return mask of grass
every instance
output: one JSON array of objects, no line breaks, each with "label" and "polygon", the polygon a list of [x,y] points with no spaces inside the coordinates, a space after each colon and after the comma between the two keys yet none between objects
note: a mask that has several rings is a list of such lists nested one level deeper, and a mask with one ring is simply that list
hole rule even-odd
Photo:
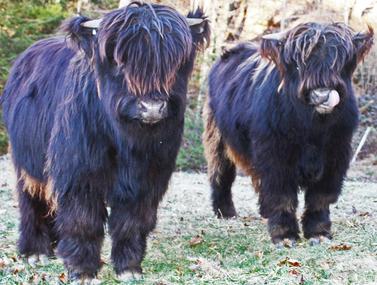
[{"label": "grass", "polygon": [[[53,34],[63,19],[72,14],[72,9],[70,1],[30,0],[12,1],[0,0],[0,91],[0,97],[4,87],[9,71],[11,65],[18,55],[34,42],[49,35]],[[6,153],[8,140],[3,123],[0,109],[0,154]]]},{"label": "grass", "polygon": [[55,31],[63,19],[64,19],[73,13],[68,11],[68,1],[44,1],[32,0],[10,1],[0,0],[0,18],[2,19],[0,23],[0,93],[3,88],[11,65],[17,56],[35,41],[51,34]]},{"label": "grass", "polygon": [[[265,221],[258,216],[256,205],[256,195],[250,190],[248,179],[239,177],[234,188],[234,198],[240,217],[234,220],[224,221],[216,219],[211,213],[207,179],[204,174],[195,174],[175,173],[170,188],[160,208],[158,226],[150,236],[148,243],[148,251],[143,264],[144,280],[128,284],[289,284],[375,284],[377,280],[377,223],[375,219],[377,212],[377,184],[366,184],[358,182],[347,182],[343,196],[332,210],[334,235],[335,239],[331,245],[346,244],[350,246],[350,250],[334,250],[329,243],[313,247],[308,245],[307,240],[301,240],[296,248],[277,250],[271,245],[267,233]],[[6,186],[0,186],[0,200],[5,202],[0,214],[0,262],[0,284],[19,284],[31,281],[35,284],[66,284],[66,277],[62,262],[56,258],[47,266],[32,268],[25,264],[17,254],[16,247],[18,216],[15,201],[11,192],[11,183],[7,181]],[[110,244],[107,237],[102,254],[105,263],[99,276],[104,284],[120,284],[115,277],[109,259]],[[198,235],[201,239],[198,245],[192,246],[189,240]]]},{"label": "grass", "polygon": [[0,109],[0,154],[2,154],[6,153],[8,144],[8,139],[6,131],[5,132],[5,127],[2,120],[2,113]]},{"label": "grass", "polygon": [[177,169],[181,171],[201,171],[206,167],[206,162],[204,156],[204,150],[202,142],[203,122],[201,116],[198,117],[191,109],[188,109],[185,115],[184,135],[180,150],[177,159]]}]

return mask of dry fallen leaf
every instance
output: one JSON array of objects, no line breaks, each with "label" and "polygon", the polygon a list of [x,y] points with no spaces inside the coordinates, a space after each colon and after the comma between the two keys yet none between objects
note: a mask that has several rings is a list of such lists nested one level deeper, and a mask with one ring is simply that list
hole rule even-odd
[{"label": "dry fallen leaf", "polygon": [[29,283],[35,284],[39,284],[40,280],[40,278],[38,274],[32,274],[34,275],[30,276],[29,281]]},{"label": "dry fallen leaf", "polygon": [[100,262],[101,266],[106,265],[107,264],[105,260],[103,259],[101,259]]},{"label": "dry fallen leaf", "polygon": [[59,280],[64,283],[68,282],[67,281],[67,278],[64,272],[59,275]]},{"label": "dry fallen leaf", "polygon": [[293,267],[301,267],[301,263],[297,260],[286,257],[285,259],[281,260],[278,264],[279,266],[286,265]]},{"label": "dry fallen leaf", "polygon": [[196,236],[192,238],[191,239],[189,242],[190,246],[193,247],[198,245],[204,242],[204,239],[199,235]]},{"label": "dry fallen leaf", "polygon": [[245,216],[241,218],[242,221],[246,223],[249,223],[253,221],[254,219],[255,221],[255,218],[251,216]]},{"label": "dry fallen leaf", "polygon": [[296,269],[290,269],[289,272],[289,274],[296,276],[299,276],[300,275],[300,271]]},{"label": "dry fallen leaf", "polygon": [[337,251],[349,250],[353,247],[351,245],[343,244],[336,244],[338,245],[333,245],[329,248],[332,250]]},{"label": "dry fallen leaf", "polygon": [[24,265],[17,265],[12,268],[12,272],[15,276],[16,275],[21,272],[25,270],[25,269]]},{"label": "dry fallen leaf", "polygon": [[13,262],[10,261],[12,260],[7,257],[5,255],[4,258],[1,259],[1,261],[3,265],[3,267],[7,267],[8,266]]},{"label": "dry fallen leaf", "polygon": [[263,257],[263,252],[261,251],[257,251],[255,255],[256,257],[261,258]]}]

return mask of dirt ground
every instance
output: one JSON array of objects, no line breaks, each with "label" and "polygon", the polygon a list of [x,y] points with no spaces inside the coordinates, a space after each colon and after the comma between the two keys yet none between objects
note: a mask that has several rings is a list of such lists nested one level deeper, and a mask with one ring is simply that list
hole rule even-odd
[{"label": "dirt ground", "polygon": [[[149,238],[147,255],[143,263],[144,279],[131,284],[312,284],[377,284],[377,183],[372,181],[376,170],[372,165],[356,165],[350,170],[350,177],[345,184],[344,191],[337,204],[332,207],[334,239],[331,243],[311,247],[306,240],[302,239],[295,248],[277,250],[271,244],[268,237],[265,221],[259,217],[257,206],[257,195],[252,191],[248,177],[238,177],[233,188],[234,198],[239,215],[237,219],[226,221],[219,220],[214,217],[210,206],[208,181],[205,174],[174,173],[170,187],[160,207],[158,226]],[[8,157],[0,157],[0,284],[65,284],[67,279],[61,260],[53,259],[49,265],[32,268],[24,263],[16,249],[18,214],[17,204],[13,194],[14,180],[13,172]],[[103,252],[104,267],[99,276],[104,284],[119,284],[114,275],[109,260],[109,241],[106,240]],[[297,215],[302,214],[302,194],[300,194],[300,208]]]}]

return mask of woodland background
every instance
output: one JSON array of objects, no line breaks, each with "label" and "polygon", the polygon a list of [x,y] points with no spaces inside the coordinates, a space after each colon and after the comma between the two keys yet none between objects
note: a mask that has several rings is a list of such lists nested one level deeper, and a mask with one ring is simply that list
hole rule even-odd
[{"label": "woodland background", "polygon": [[[204,0],[204,5],[212,27],[212,34],[210,47],[203,54],[198,57],[196,67],[189,88],[189,103],[186,114],[185,135],[177,162],[177,170],[205,171],[205,163],[201,141],[201,135],[203,129],[201,115],[203,99],[207,90],[207,75],[211,65],[221,53],[224,48],[241,40],[257,40],[264,33],[272,32],[291,27],[300,22],[312,21],[343,21],[351,25],[355,30],[360,31],[366,30],[368,24],[372,26],[377,33],[377,0],[371,0],[267,0],[263,1],[247,0]],[[28,0],[12,1],[0,0],[0,94],[7,79],[10,66],[17,56],[36,40],[51,36],[56,33],[59,26],[64,19],[74,16],[80,10],[81,14],[92,17],[97,17],[111,9],[117,8],[119,0]],[[362,114],[360,127],[355,137],[354,144],[355,149],[367,127],[371,127],[371,131],[358,158],[369,164],[377,165],[377,46],[375,45],[369,55],[355,73],[354,80],[359,101],[360,110]],[[195,0],[159,0],[155,1],[172,6],[186,14]],[[1,120],[1,109],[0,112],[0,155],[7,152],[7,136]]]}]

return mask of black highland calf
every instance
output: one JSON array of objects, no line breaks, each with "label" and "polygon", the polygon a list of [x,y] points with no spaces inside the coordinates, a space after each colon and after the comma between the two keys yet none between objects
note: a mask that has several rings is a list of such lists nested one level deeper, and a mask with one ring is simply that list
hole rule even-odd
[{"label": "black highland calf", "polygon": [[352,75],[357,65],[368,52],[373,42],[373,31],[371,27],[367,33],[356,33],[347,26],[339,23],[329,24],[308,23],[301,24],[286,32],[263,37],[260,43],[243,43],[225,52],[212,68],[209,77],[209,93],[205,109],[205,128],[204,141],[210,182],[212,190],[213,209],[218,216],[228,218],[236,215],[231,193],[231,187],[235,177],[235,166],[242,168],[246,174],[252,176],[254,187],[259,194],[260,215],[268,219],[268,229],[273,242],[279,244],[286,239],[294,242],[299,236],[299,226],[296,218],[297,194],[299,187],[305,191],[305,210],[302,220],[304,236],[318,241],[321,236],[331,238],[331,226],[329,205],[337,201],[349,163],[351,155],[351,139],[358,122],[358,110],[352,84]]},{"label": "black highland calf", "polygon": [[[175,163],[182,136],[188,79],[192,71],[197,50],[204,47],[209,38],[208,22],[200,9],[192,12],[185,18],[172,8],[163,5],[134,2],[126,7],[106,14],[96,29],[89,28],[89,19],[77,16],[62,27],[67,36],[51,38],[39,41],[26,50],[15,62],[1,98],[5,122],[9,134],[13,162],[17,173],[19,201],[21,215],[19,252],[35,260],[44,255],[52,255],[55,244],[72,279],[89,279],[94,277],[100,268],[100,251],[104,236],[104,226],[107,221],[112,240],[111,258],[118,276],[132,277],[142,272],[141,262],[145,253],[147,236],[155,226],[158,204],[167,188]],[[109,217],[105,206],[112,208]]]}]

